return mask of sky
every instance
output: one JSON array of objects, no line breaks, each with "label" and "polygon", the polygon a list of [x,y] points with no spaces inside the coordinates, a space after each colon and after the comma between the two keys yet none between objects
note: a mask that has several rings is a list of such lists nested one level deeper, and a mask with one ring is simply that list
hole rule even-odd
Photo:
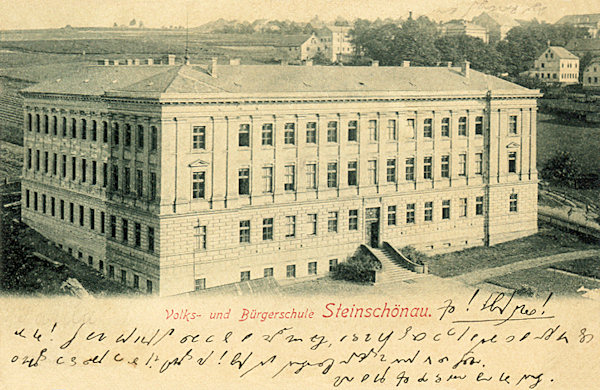
[{"label": "sky", "polygon": [[287,19],[305,22],[318,15],[321,20],[333,21],[338,15],[350,20],[360,17],[368,19],[385,18],[406,18],[410,10],[415,15],[431,15],[437,20],[445,18],[449,14],[456,16],[478,13],[483,9],[491,10],[501,8],[519,18],[532,14],[540,20],[555,21],[565,14],[590,13],[600,13],[600,1],[594,0],[400,0],[184,0],[0,0],[0,30],[47,28],[63,27],[68,24],[75,27],[96,26],[110,27],[115,22],[126,25],[131,19],[142,20],[146,27],[156,27],[186,24],[186,8],[189,14],[189,26],[194,27],[219,18],[243,20],[268,19]]}]

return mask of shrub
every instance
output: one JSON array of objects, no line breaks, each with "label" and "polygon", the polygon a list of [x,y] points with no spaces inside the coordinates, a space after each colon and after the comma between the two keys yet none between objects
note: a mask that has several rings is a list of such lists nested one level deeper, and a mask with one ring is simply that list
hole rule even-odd
[{"label": "shrub", "polygon": [[410,260],[417,264],[424,265],[428,259],[428,256],[412,247],[413,246],[406,246],[402,248],[401,248],[400,252],[406,257]]},{"label": "shrub", "polygon": [[377,270],[381,268],[381,264],[370,256],[363,253],[359,253],[348,258],[346,262],[339,263],[332,269],[332,278],[339,280],[345,280],[355,282],[364,283],[373,282],[373,275]]},{"label": "shrub", "polygon": [[522,286],[515,290],[515,294],[521,296],[533,297],[535,295],[535,291],[532,287],[526,286]]}]

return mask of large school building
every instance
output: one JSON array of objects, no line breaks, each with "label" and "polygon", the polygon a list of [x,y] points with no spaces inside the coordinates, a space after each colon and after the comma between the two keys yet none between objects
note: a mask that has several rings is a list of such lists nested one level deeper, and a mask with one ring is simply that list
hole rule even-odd
[{"label": "large school building", "polygon": [[360,244],[379,246],[385,241],[398,248],[407,245],[432,252],[495,244],[537,232],[536,99],[540,93],[470,69],[468,63],[460,67],[355,67],[212,64],[204,66],[177,63],[171,58],[169,64],[157,65],[128,60],[127,65],[108,64],[81,67],[77,72],[43,82],[23,90],[25,122],[22,219],[66,251],[112,278],[151,294],[170,295],[268,276],[280,279],[326,274],[332,266],[354,252]]}]

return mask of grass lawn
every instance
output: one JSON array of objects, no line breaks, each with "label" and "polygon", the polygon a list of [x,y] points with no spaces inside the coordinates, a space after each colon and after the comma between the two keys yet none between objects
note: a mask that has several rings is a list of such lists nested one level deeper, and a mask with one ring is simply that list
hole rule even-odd
[{"label": "grass lawn", "polygon": [[432,256],[428,261],[430,273],[443,277],[451,277],[478,270],[495,267],[537,257],[578,250],[593,249],[600,248],[600,244],[586,243],[577,236],[541,223],[538,233],[532,236],[507,242],[489,247],[478,247],[450,253]]},{"label": "grass lawn", "polygon": [[528,289],[536,295],[545,295],[549,292],[559,295],[579,295],[576,290],[582,286],[591,289],[595,289],[600,288],[600,281],[597,282],[581,278],[575,275],[569,275],[554,271],[554,270],[542,267],[523,270],[498,277],[488,279],[486,282],[510,289],[516,290],[524,288]]},{"label": "grass lawn", "polygon": [[589,258],[566,262],[554,264],[550,267],[574,273],[580,275],[595,278],[600,280],[600,258],[596,257],[597,258]]},{"label": "grass lawn", "polygon": [[349,282],[347,281],[335,280],[329,277],[324,277],[318,279],[286,285],[282,285],[280,288],[281,292],[287,295],[295,295],[306,296],[307,294],[314,295],[339,295],[346,296],[372,294],[376,294],[377,290],[370,284],[362,284]]}]

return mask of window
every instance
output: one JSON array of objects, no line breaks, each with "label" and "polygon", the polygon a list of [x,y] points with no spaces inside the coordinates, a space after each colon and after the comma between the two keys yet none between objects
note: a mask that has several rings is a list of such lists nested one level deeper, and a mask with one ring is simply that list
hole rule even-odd
[{"label": "window", "polygon": [[[77,130],[77,120],[74,118],[72,118],[71,123],[71,136],[73,139],[76,138]],[[39,132],[39,129],[38,130]]]},{"label": "window", "polygon": [[123,218],[122,219],[122,241],[126,243],[127,241],[128,243],[128,220]]},{"label": "window", "polygon": [[369,160],[368,162],[368,166],[369,184],[373,185],[377,185],[378,183],[377,161],[378,160]]},{"label": "window", "polygon": [[351,161],[349,162],[348,163],[348,186],[356,186],[357,184],[357,162],[355,161]]},{"label": "window", "polygon": [[337,259],[330,259],[329,262],[329,272],[331,272],[337,267],[338,261]]},{"label": "window", "polygon": [[152,280],[151,282],[151,280],[147,280],[146,291],[148,294],[152,294],[153,290]]},{"label": "window", "polygon": [[40,150],[36,150],[35,168],[36,171],[40,171]]},{"label": "window", "polygon": [[514,193],[512,193],[511,195],[510,193],[509,204],[509,211],[512,212],[517,212],[518,210],[518,194]]},{"label": "window", "polygon": [[450,118],[446,117],[443,117],[441,123],[441,136],[444,137],[449,137],[450,135]]},{"label": "window", "polygon": [[349,230],[358,230],[358,210],[354,209],[353,210],[349,210]]},{"label": "window", "polygon": [[91,185],[96,185],[97,183],[97,163],[96,161],[92,161],[92,178],[91,176],[92,181]]},{"label": "window", "polygon": [[126,284],[126,270],[121,270],[121,282],[124,284]]},{"label": "window", "polygon": [[65,210],[65,205],[64,200],[60,200],[60,216],[61,220],[64,220]]},{"label": "window", "polygon": [[377,120],[369,120],[368,124],[369,134],[369,141],[374,142],[378,141],[378,131]]},{"label": "window", "polygon": [[91,140],[93,141],[97,141],[97,124],[96,120],[92,120],[91,136]]},{"label": "window", "polygon": [[[70,223],[74,223],[74,205],[71,201],[69,204],[69,219]],[[37,193],[34,193],[34,208],[37,209]]]},{"label": "window", "polygon": [[284,143],[288,145],[294,145],[295,143],[295,124],[293,123],[287,123],[285,124],[284,137]]},{"label": "window", "polygon": [[28,149],[27,160],[27,165],[28,169],[32,169],[32,149],[30,148]]},{"label": "window", "polygon": [[467,217],[468,213],[468,199],[466,198],[460,198],[459,203],[459,217]]},{"label": "window", "polygon": [[296,233],[296,217],[294,216],[286,216],[286,237],[289,238],[295,237]]},{"label": "window", "polygon": [[424,120],[423,137],[428,138],[432,138],[433,134],[433,127],[432,118],[426,118]]},{"label": "window", "polygon": [[306,164],[306,177],[307,183],[306,185],[307,189],[316,189],[317,187],[317,165],[313,163],[308,163],[310,164]]},{"label": "window", "polygon": [[483,154],[481,153],[475,153],[475,173],[476,175],[480,175],[482,174],[483,162]]},{"label": "window", "polygon": [[518,125],[517,120],[517,116],[515,115],[510,115],[509,118],[509,134],[517,134],[517,127]]},{"label": "window", "polygon": [[88,256],[88,264],[89,266],[93,266],[93,258],[92,256]]},{"label": "window", "polygon": [[317,273],[317,262],[315,261],[308,263],[308,275],[316,275]]},{"label": "window", "polygon": [[240,221],[239,226],[239,242],[242,243],[250,243],[250,220],[243,220],[245,221]]},{"label": "window", "polygon": [[100,215],[100,229],[102,234],[106,233],[105,232],[105,213],[103,210]]},{"label": "window", "polygon": [[129,167],[125,167],[124,169],[123,185],[123,190],[127,195],[130,191],[130,184],[131,180],[130,169]]},{"label": "window", "polygon": [[53,136],[57,136],[58,134],[58,120],[56,116],[53,116],[52,119],[52,132]]},{"label": "window", "polygon": [[206,148],[206,130],[205,126],[194,126],[193,129],[193,149],[197,150]]},{"label": "window", "polygon": [[116,233],[117,229],[116,222],[116,216],[111,215],[110,218],[110,226],[111,238],[117,239],[116,238]]},{"label": "window", "polygon": [[307,122],[306,127],[306,143],[309,144],[316,144],[317,134],[317,123],[315,122]]},{"label": "window", "polygon": [[273,124],[270,123],[266,123],[262,125],[262,145],[265,146],[273,146]]},{"label": "window", "polygon": [[62,137],[66,137],[67,135],[67,119],[66,117],[62,117]]},{"label": "window", "polygon": [[262,168],[263,190],[264,193],[272,193],[273,191],[273,167],[271,166],[266,166]]},{"label": "window", "polygon": [[248,168],[241,168],[238,172],[238,191],[239,195],[249,195],[250,191],[250,169]]},{"label": "window", "polygon": [[28,131],[32,131],[32,115],[33,114],[29,113],[27,115],[27,125]]},{"label": "window", "polygon": [[328,232],[335,233],[337,233],[338,229],[338,213],[336,212],[329,212],[328,215]]},{"label": "window", "polygon": [[51,197],[51,216],[55,217],[55,197]]},{"label": "window", "polygon": [[397,140],[397,129],[396,120],[394,119],[389,119],[388,122],[388,140]]},{"label": "window", "polygon": [[331,142],[333,143],[337,142],[338,138],[337,132],[338,130],[338,122],[336,121],[329,121],[327,127],[327,142]]},{"label": "window", "polygon": [[462,116],[459,118],[458,125],[458,135],[461,136],[466,136],[467,134],[467,118],[466,116]]},{"label": "window", "polygon": [[331,162],[327,164],[327,187],[330,188],[336,188],[337,186],[337,162]]},{"label": "window", "polygon": [[42,211],[45,215],[46,212],[47,198],[46,194],[42,194]]},{"label": "window", "polygon": [[351,142],[356,142],[358,139],[358,123],[356,120],[352,120],[348,122],[348,141]]},{"label": "window", "polygon": [[466,176],[466,154],[459,154],[458,157],[458,175],[461,176]]},{"label": "window", "polygon": [[284,168],[284,190],[287,191],[294,191],[295,189],[295,165],[285,165]]},{"label": "window", "polygon": [[[37,211],[38,209],[38,193],[34,191],[34,203],[33,201],[34,210]],[[72,220],[71,222],[73,222]]]},{"label": "window", "polygon": [[287,265],[286,270],[286,277],[289,278],[295,278],[296,276],[296,266],[294,265]]},{"label": "window", "polygon": [[442,219],[450,219],[450,200],[443,200],[442,203]]},{"label": "window", "polygon": [[517,153],[515,152],[509,152],[508,155],[508,172],[511,173],[516,173],[517,159]]},{"label": "window", "polygon": [[415,174],[414,167],[415,169],[414,162],[414,157],[407,157],[405,163],[405,177],[406,181],[414,181],[415,179]]},{"label": "window", "polygon": [[26,190],[26,208],[30,208],[30,190]]},{"label": "window", "polygon": [[433,217],[433,202],[429,201],[424,203],[424,221],[432,221]]},{"label": "window", "polygon": [[102,122],[103,132],[102,137],[103,143],[108,143],[108,123],[105,121]]},{"label": "window", "polygon": [[273,277],[273,268],[271,267],[267,267],[269,268],[264,268],[263,274],[265,278],[269,277]]},{"label": "window", "polygon": [[476,197],[475,210],[475,214],[478,215],[483,215],[483,207],[484,197],[482,196],[478,196]]},{"label": "window", "polygon": [[91,230],[95,230],[95,210],[91,208],[90,207],[89,214],[89,222],[90,228]]},{"label": "window", "polygon": [[103,188],[106,188],[108,183],[108,165],[107,163],[103,163],[103,184]]},{"label": "window", "polygon": [[72,157],[72,179],[73,181],[76,180],[76,157]]},{"label": "window", "polygon": [[263,221],[263,232],[262,237],[263,235],[263,240],[273,240],[273,218],[264,218]]},{"label": "window", "polygon": [[151,136],[150,143],[150,148],[151,152],[153,152],[157,150],[158,138],[158,132],[156,127],[155,126],[151,126],[150,130],[150,138]]},{"label": "window", "polygon": [[432,179],[432,158],[431,156],[428,156],[424,157],[424,163],[423,178],[426,179]]},{"label": "window", "polygon": [[414,138],[416,133],[415,119],[413,118],[407,118],[406,122],[407,124],[407,129],[410,133],[410,138]]},{"label": "window", "polygon": [[156,199],[157,187],[156,173],[154,172],[150,172],[150,184],[149,182],[150,189],[149,187],[150,192],[149,196],[150,200],[154,200]]},{"label": "window", "polygon": [[317,222],[318,224],[317,214],[308,214],[309,228],[310,235],[316,235],[317,233],[317,226],[318,228]]},{"label": "window", "polygon": [[196,250],[205,250],[207,246],[207,231],[206,226],[198,224],[195,228],[195,232]]},{"label": "window", "polygon": [[476,116],[475,119],[475,135],[483,135],[483,116]]},{"label": "window", "polygon": [[137,289],[139,289],[139,276],[134,274],[133,283],[133,287]]},{"label": "window", "polygon": [[85,140],[87,137],[87,123],[86,119],[81,119],[81,139]]},{"label": "window", "polygon": [[113,144],[115,145],[119,145],[119,125],[118,123],[114,123],[113,130]]},{"label": "window", "polygon": [[144,128],[142,125],[138,125],[137,127],[136,138],[137,136],[136,143],[137,149],[138,149],[142,150],[144,147]]},{"label": "window", "polygon": [[406,205],[406,223],[415,223],[415,211],[416,205],[413,203],[411,203]]},{"label": "window", "polygon": [[154,252],[155,244],[155,232],[153,227],[148,227],[148,249],[150,252]]},{"label": "window", "polygon": [[62,177],[65,178],[67,177],[67,157],[66,155],[62,155]]},{"label": "window", "polygon": [[193,193],[193,199],[204,199],[205,197],[205,173],[204,171],[200,171],[198,172],[194,172],[192,181],[193,187],[192,185]]},{"label": "window", "polygon": [[86,159],[82,159],[81,166],[81,180],[82,182],[86,182],[87,178],[87,161]]},{"label": "window", "polygon": [[250,279],[250,271],[242,271],[240,274],[240,280],[241,282],[245,281],[249,281]]},{"label": "window", "polygon": [[136,247],[140,247],[141,245],[141,224],[136,222],[134,225],[134,244]]},{"label": "window", "polygon": [[109,278],[114,279],[114,267],[113,265],[109,265]]},{"label": "window", "polygon": [[129,148],[131,145],[132,133],[130,124],[126,124],[125,126],[124,139],[124,146],[125,148]]},{"label": "window", "polygon": [[450,166],[450,159],[449,155],[442,155],[441,158],[441,169],[440,173],[442,178],[449,178]]},{"label": "window", "polygon": [[396,225],[396,207],[395,205],[393,206],[388,206],[388,208],[387,221],[390,226]]},{"label": "window", "polygon": [[387,162],[386,178],[388,183],[395,183],[396,181],[396,159],[388,159]]}]

